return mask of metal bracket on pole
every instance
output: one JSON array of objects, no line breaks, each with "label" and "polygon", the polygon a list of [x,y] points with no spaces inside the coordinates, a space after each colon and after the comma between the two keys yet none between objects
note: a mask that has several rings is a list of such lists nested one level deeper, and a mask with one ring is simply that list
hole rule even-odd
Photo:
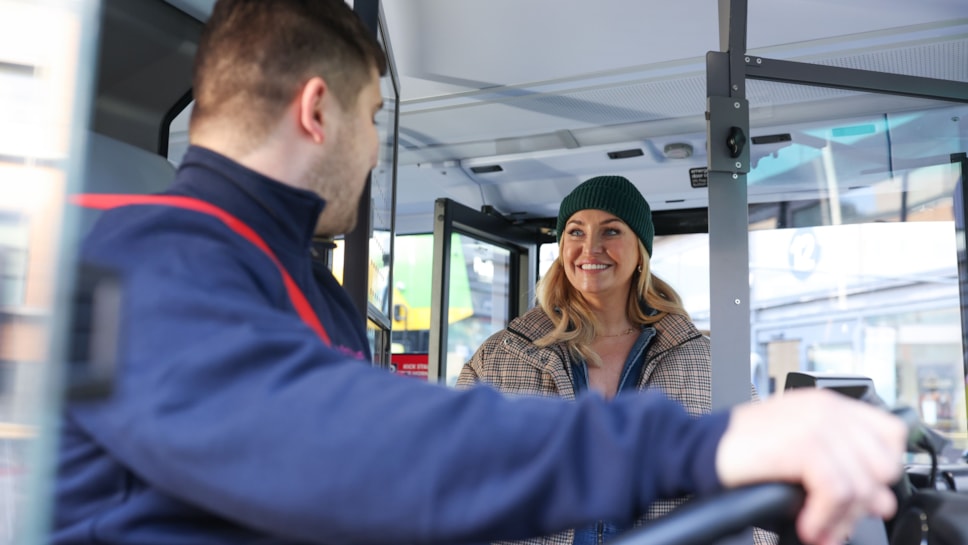
[{"label": "metal bracket on pole", "polygon": [[748,104],[747,99],[716,96],[708,96],[707,101],[707,136],[710,172],[723,172],[739,174],[747,174],[750,169],[750,156],[747,131],[748,123]]}]

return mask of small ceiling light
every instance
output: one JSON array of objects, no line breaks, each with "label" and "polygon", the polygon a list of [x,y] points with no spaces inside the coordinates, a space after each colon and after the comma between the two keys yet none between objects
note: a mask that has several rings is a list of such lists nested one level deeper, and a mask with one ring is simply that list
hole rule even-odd
[{"label": "small ceiling light", "polygon": [[663,152],[665,157],[671,159],[684,159],[693,155],[693,148],[691,144],[678,142],[674,142],[665,145]]}]

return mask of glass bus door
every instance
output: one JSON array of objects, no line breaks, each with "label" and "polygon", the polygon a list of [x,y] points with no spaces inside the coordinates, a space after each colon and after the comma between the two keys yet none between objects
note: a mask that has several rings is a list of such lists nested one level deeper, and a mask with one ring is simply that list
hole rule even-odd
[{"label": "glass bus door", "polygon": [[527,310],[532,302],[537,266],[537,247],[541,235],[512,224],[504,218],[479,212],[448,199],[438,199],[435,204],[435,214],[430,322],[428,380],[454,385],[464,364],[490,335],[504,328],[510,320]]}]

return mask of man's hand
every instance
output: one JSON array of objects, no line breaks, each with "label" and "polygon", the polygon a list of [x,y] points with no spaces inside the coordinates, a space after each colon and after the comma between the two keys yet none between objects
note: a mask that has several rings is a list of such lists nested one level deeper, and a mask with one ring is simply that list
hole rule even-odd
[{"label": "man's hand", "polygon": [[746,404],[734,408],[729,424],[717,450],[716,466],[721,482],[728,487],[771,481],[801,483],[807,494],[805,505],[797,520],[798,535],[804,543],[815,545],[840,545],[851,532],[858,519],[869,514],[885,518],[892,516],[898,506],[889,486],[900,478],[907,430],[900,419],[882,410],[829,391],[819,390],[789,391],[759,404]]}]

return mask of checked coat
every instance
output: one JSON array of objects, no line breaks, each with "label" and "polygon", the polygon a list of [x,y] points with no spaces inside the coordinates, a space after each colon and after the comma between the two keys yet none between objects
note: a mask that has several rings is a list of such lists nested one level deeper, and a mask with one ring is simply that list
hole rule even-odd
[{"label": "checked coat", "polygon": [[[554,396],[574,400],[576,395],[570,372],[574,358],[562,343],[540,348],[533,342],[553,330],[554,325],[541,308],[534,308],[510,322],[507,328],[494,334],[483,343],[462,370],[457,383],[458,387],[465,388],[480,382],[488,384],[503,392],[518,395],[537,395]],[[681,403],[689,413],[695,415],[708,414],[711,409],[711,376],[709,339],[701,333],[689,319],[683,316],[669,314],[653,325],[657,331],[645,353],[645,364],[637,385],[638,389],[659,388],[669,397]],[[637,522],[637,526],[668,513],[689,498],[656,501]],[[572,545],[574,530],[568,530],[553,535],[514,542],[518,545]],[[768,545],[776,542],[775,535],[754,529],[755,545]]]}]

